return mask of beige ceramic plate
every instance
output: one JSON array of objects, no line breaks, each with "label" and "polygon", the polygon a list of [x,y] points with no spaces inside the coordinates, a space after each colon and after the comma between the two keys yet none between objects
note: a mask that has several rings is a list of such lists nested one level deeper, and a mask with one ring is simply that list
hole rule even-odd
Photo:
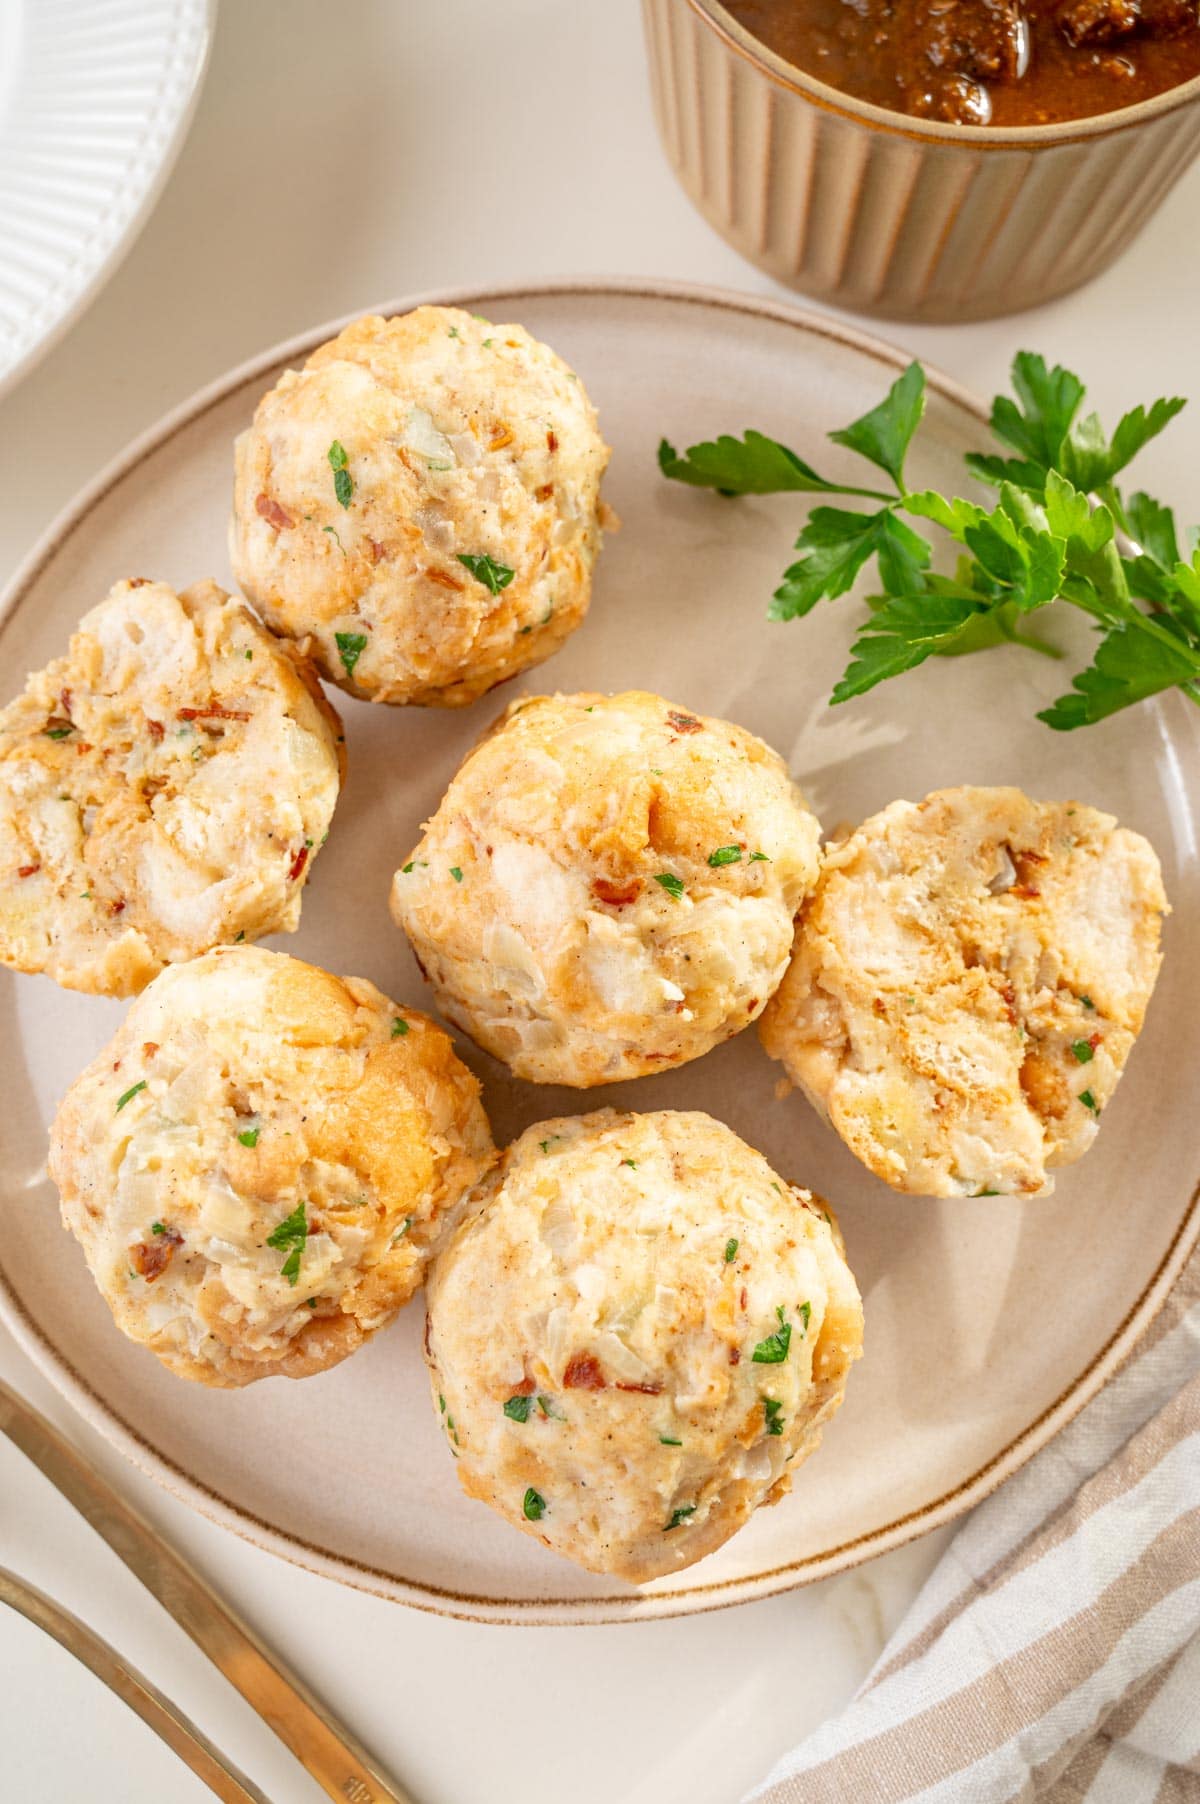
[{"label": "beige ceramic plate", "polygon": [[[1058,669],[1019,651],[933,665],[840,711],[824,704],[847,649],[856,603],[844,602],[792,627],[767,625],[764,604],[798,527],[800,498],[733,503],[661,482],[654,446],[754,424],[834,469],[848,466],[821,438],[877,401],[901,360],[884,346],[785,308],[691,291],[576,287],[471,295],[467,304],[497,320],[518,319],[565,354],[586,378],[615,451],[606,493],[625,523],[603,554],[592,617],[553,663],[517,689],[642,686],[748,726],[786,753],[827,826],[945,784],[1015,782],[1042,796],[1079,796],[1113,810],[1156,842],[1174,903],[1165,980],[1096,1150],[1045,1203],[920,1201],[895,1197],[857,1165],[800,1098],[775,1099],[776,1075],[750,1032],[681,1072],[591,1095],[522,1086],[470,1049],[500,1141],[538,1118],[595,1104],[702,1107],[728,1122],[785,1172],[835,1199],[867,1304],[867,1350],[844,1409],[786,1501],[759,1514],[720,1555],[639,1593],[578,1572],[461,1495],[429,1406],[418,1306],[347,1365],[298,1385],[275,1379],[230,1396],[182,1383],[117,1333],[62,1228],[44,1169],[45,1127],[64,1088],[118,1024],[122,1006],[64,993],[42,978],[0,981],[0,1068],[5,1094],[0,1216],[0,1311],[29,1351],[88,1419],[172,1491],[256,1542],[330,1576],[442,1613],[515,1621],[598,1622],[695,1611],[783,1590],[887,1550],[963,1512],[1043,1444],[1097,1389],[1149,1320],[1198,1231],[1194,1139],[1183,1075],[1200,1064],[1200,1023],[1188,979],[1200,953],[1200,906],[1196,862],[1198,715],[1172,697],[1075,738],[1054,736],[1031,716],[1061,683]],[[7,686],[61,649],[73,622],[120,575],[228,578],[224,546],[232,442],[264,388],[333,329],[326,328],[260,359],[195,399],[134,447],[61,520],[9,592],[0,637]],[[350,780],[289,950],[420,1004],[423,985],[385,907],[390,875],[463,753],[499,704],[486,701],[465,712],[398,711],[347,702]],[[914,486],[958,484],[962,450],[983,437],[974,403],[939,380],[911,469]]]}]

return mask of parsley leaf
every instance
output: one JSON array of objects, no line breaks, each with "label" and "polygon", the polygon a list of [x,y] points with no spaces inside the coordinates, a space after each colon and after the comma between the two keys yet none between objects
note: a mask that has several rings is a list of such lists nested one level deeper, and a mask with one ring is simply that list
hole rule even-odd
[{"label": "parsley leaf", "polygon": [[875,611],[864,625],[852,649],[852,661],[832,692],[831,701],[837,705],[869,690],[882,681],[917,667],[933,654],[950,650],[980,613],[979,604],[969,596],[924,594],[891,597]]},{"label": "parsley leaf", "polygon": [[1106,439],[1097,416],[1093,413],[1078,425],[1068,441],[1065,472],[1079,488],[1089,491],[1104,489],[1154,437],[1158,436],[1185,405],[1183,397],[1159,398],[1148,409],[1139,405],[1122,417],[1110,439]]},{"label": "parsley leaf", "polygon": [[514,580],[515,570],[494,560],[488,554],[458,554],[457,560],[493,594],[497,595]]},{"label": "parsley leaf", "polygon": [[985,481],[1010,480],[1025,487],[1037,485],[1039,474],[1058,466],[1066,440],[1086,390],[1077,376],[1061,367],[1048,368],[1042,356],[1022,351],[1014,358],[1011,380],[1018,399],[1000,395],[993,403],[990,424],[995,435],[1021,454],[1020,462],[968,455],[968,467]]},{"label": "parsley leaf", "polygon": [[728,845],[716,849],[708,855],[707,860],[708,865],[715,868],[735,863],[740,862],[743,855],[742,848],[737,845]]},{"label": "parsley leaf", "polygon": [[888,521],[893,517],[888,509],[870,515],[827,507],[815,510],[796,542],[796,548],[807,554],[785,571],[783,581],[774,594],[768,612],[771,620],[784,621],[805,616],[821,599],[834,599],[850,590],[867,560],[876,553]]},{"label": "parsley leaf", "polygon": [[878,572],[885,591],[889,594],[904,593],[920,585],[932,558],[929,542],[899,519],[894,512],[889,512],[879,527],[875,553]]},{"label": "parsley leaf", "polygon": [[543,1516],[546,1510],[546,1502],[543,1496],[531,1485],[525,1492],[523,1502],[523,1514],[529,1521],[539,1521]]},{"label": "parsley leaf", "polygon": [[672,899],[678,901],[685,894],[685,886],[683,882],[677,875],[670,873],[656,873],[653,880],[660,885]]},{"label": "parsley leaf", "polygon": [[664,438],[658,449],[659,468],[667,478],[697,487],[712,488],[726,495],[767,494],[789,491],[862,494],[872,495],[874,491],[846,488],[822,477],[794,452],[764,434],[749,429],[740,440],[726,434],[715,441],[696,443],[681,457]]},{"label": "parsley leaf", "polygon": [[283,1219],[267,1238],[267,1245],[277,1250],[290,1249],[281,1269],[281,1273],[294,1288],[299,1278],[301,1257],[309,1231],[306,1216],[305,1202],[301,1201],[293,1212]]},{"label": "parsley leaf", "polygon": [[239,1132],[236,1137],[242,1146],[252,1149],[256,1146],[259,1138],[260,1130],[257,1126]]},{"label": "parsley leaf", "polygon": [[348,508],[354,492],[354,483],[348,469],[348,459],[346,451],[340,440],[334,440],[330,446],[327,455],[334,477],[334,487],[336,499],[343,508]]},{"label": "parsley leaf", "polygon": [[737,1255],[740,1241],[736,1238],[730,1238],[726,1243],[724,1251],[724,1262],[728,1264],[733,1262]]},{"label": "parsley leaf", "polygon": [[508,1418],[522,1424],[527,1423],[532,1405],[532,1398],[527,1395],[514,1395],[503,1404],[503,1414]]},{"label": "parsley leaf", "polygon": [[1200,639],[1194,649],[1172,638],[1166,628],[1135,611],[1127,620],[1116,622],[1099,642],[1092,664],[1072,679],[1072,692],[1060,697],[1047,709],[1040,711],[1037,717],[1056,730],[1070,730],[1096,722],[1136,702],[1177,686],[1185,686],[1200,679]]},{"label": "parsley leaf", "polygon": [[764,1397],[763,1401],[764,1417],[766,1432],[769,1436],[781,1436],[783,1431],[783,1422],[781,1418],[783,1404],[780,1400]]},{"label": "parsley leaf", "polygon": [[1085,493],[1104,489],[1146,444],[1166,427],[1185,404],[1181,398],[1159,399],[1148,408],[1139,406],[1125,414],[1109,439],[1095,413],[1078,418],[1086,390],[1078,377],[1060,366],[1048,368],[1043,357],[1023,351],[1014,359],[1012,379],[1017,401],[1002,395],[992,404],[991,425],[996,435],[1022,455],[1016,460],[970,454],[966,461],[973,474],[991,483],[1007,480],[1035,494],[1043,492],[1048,473],[1057,472]]},{"label": "parsley leaf", "polygon": [[1094,1049],[1089,1040],[1081,1039],[1072,1043],[1071,1048],[1072,1053],[1077,1063],[1082,1064],[1090,1063],[1094,1057]]},{"label": "parsley leaf", "polygon": [[347,675],[352,675],[359,659],[367,646],[368,640],[365,634],[342,632],[336,632],[334,636],[340,659]]},{"label": "parsley leaf", "polygon": [[405,1020],[399,1017],[395,1017],[392,1022],[391,1033],[390,1037],[393,1039],[406,1036],[410,1030],[409,1023]]},{"label": "parsley leaf", "polygon": [[778,1306],[776,1313],[780,1325],[776,1332],[759,1342],[754,1349],[751,1360],[755,1363],[768,1364],[783,1364],[788,1358],[792,1328],[785,1319],[783,1306]]},{"label": "parsley leaf", "polygon": [[1181,559],[1173,512],[1148,495],[1139,491],[1130,496],[1125,504],[1126,519],[1143,555],[1164,570],[1172,570]]},{"label": "parsley leaf", "polygon": [[684,1505],[674,1509],[669,1521],[664,1527],[663,1532],[670,1532],[683,1526],[688,1518],[695,1514],[697,1505]]},{"label": "parsley leaf", "polygon": [[892,386],[883,402],[844,430],[833,432],[829,435],[832,441],[857,452],[890,475],[898,488],[902,488],[905,458],[911,441],[925,410],[925,374],[921,365],[913,361]]}]

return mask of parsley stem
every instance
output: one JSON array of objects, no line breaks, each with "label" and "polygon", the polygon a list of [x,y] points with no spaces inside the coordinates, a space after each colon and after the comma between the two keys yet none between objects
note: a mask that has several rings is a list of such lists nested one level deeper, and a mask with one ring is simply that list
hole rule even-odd
[{"label": "parsley stem", "polygon": [[1088,613],[1107,626],[1111,626],[1122,617],[1119,611],[1114,611],[1110,603],[1098,599],[1087,581],[1078,581],[1067,574],[1063,579],[1059,593],[1059,598]]},{"label": "parsley stem", "polygon": [[1137,542],[1137,536],[1130,523],[1119,493],[1115,485],[1111,482],[1098,487],[1095,492],[1098,499],[1109,509],[1117,526],[1136,546],[1139,554],[1143,548]]},{"label": "parsley stem", "polygon": [[1089,586],[1067,577],[1060,588],[1059,597],[1086,612],[1110,629],[1128,624],[1150,635],[1177,656],[1190,657],[1196,666],[1196,677],[1174,686],[1185,687],[1200,680],[1200,656],[1192,645],[1159,624],[1155,616],[1131,600],[1116,608],[1106,599],[1096,599]]},{"label": "parsley stem", "polygon": [[1023,634],[1009,629],[1005,634],[1011,643],[1037,652],[1054,660],[1061,660],[1065,655],[1062,650],[1031,634]]},{"label": "parsley stem", "polygon": [[870,499],[895,507],[902,499],[898,492],[889,493],[839,484],[830,484],[826,490],[818,491],[822,493],[836,493]]}]

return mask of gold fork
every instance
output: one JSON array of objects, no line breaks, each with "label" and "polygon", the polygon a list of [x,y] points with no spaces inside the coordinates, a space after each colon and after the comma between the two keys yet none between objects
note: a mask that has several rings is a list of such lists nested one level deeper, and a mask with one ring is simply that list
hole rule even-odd
[{"label": "gold fork", "polygon": [[[410,1795],[384,1775],[370,1756],[303,1683],[223,1601],[193,1567],[172,1549],[150,1524],[109,1485],[41,1415],[4,1384],[0,1382],[0,1429],[74,1506],[265,1721],[330,1797],[347,1804],[415,1804]],[[209,1758],[220,1760],[212,1746],[139,1675],[123,1668],[133,1685],[142,1687],[140,1702],[153,1701]],[[225,1775],[242,1789],[218,1792],[218,1796],[266,1803],[261,1794],[224,1764]],[[45,1614],[58,1608],[39,1593],[32,1593]],[[146,1720],[162,1734],[164,1725],[143,1710]],[[140,1707],[123,1689],[119,1693],[136,1708]],[[182,1754],[183,1750],[169,1734],[164,1737]],[[39,1625],[56,1632],[48,1619]],[[112,1650],[96,1643],[115,1660]]]},{"label": "gold fork", "polygon": [[125,1663],[110,1646],[72,1614],[35,1587],[0,1566],[0,1602],[11,1607],[48,1634],[89,1669],[148,1724],[209,1787],[224,1804],[271,1804],[265,1795],[211,1744],[200,1729],[134,1668]]}]

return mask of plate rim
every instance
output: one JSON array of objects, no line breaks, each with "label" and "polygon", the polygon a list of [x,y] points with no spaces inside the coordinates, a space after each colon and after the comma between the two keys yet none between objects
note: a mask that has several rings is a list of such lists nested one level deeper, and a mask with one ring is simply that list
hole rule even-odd
[{"label": "plate rim", "polygon": [[203,16],[203,37],[189,86],[175,112],[161,156],[145,181],[139,199],[121,230],[84,266],[74,285],[69,283],[62,303],[40,334],[34,337],[8,367],[0,367],[0,399],[6,396],[41,362],[75,324],[119,268],[146,227],[180,155],[194,119],[210,63],[216,32],[219,0],[199,0]]},{"label": "plate rim", "polygon": [[[1154,1321],[1200,1235],[1200,1186],[1198,1181],[1153,1274],[1106,1341],[1052,1403],[976,1470],[938,1497],[846,1543],[752,1574],[702,1582],[663,1592],[633,1590],[546,1599],[480,1595],[404,1578],[291,1534],[229,1500],[156,1449],[108,1403],[33,1321],[9,1280],[0,1250],[0,1321],[74,1410],[137,1468],[198,1513],[267,1552],[345,1585],[443,1617],[520,1626],[576,1625],[660,1620],[705,1612],[777,1595],[852,1568],[964,1516],[1054,1438],[1100,1390]],[[422,305],[493,305],[517,298],[596,297],[674,302],[736,312],[834,341],[899,372],[910,359],[900,348],[835,318],[769,298],[713,286],[642,278],[586,277],[439,288],[351,312],[291,336],[241,362],[176,405],[125,446],[69,501],[34,544],[0,595],[0,633],[14,616],[31,586],[109,492],[148,457],[235,392],[280,363],[303,357],[365,311],[391,315]],[[922,358],[930,388],[987,424],[987,410],[971,392]]]}]

